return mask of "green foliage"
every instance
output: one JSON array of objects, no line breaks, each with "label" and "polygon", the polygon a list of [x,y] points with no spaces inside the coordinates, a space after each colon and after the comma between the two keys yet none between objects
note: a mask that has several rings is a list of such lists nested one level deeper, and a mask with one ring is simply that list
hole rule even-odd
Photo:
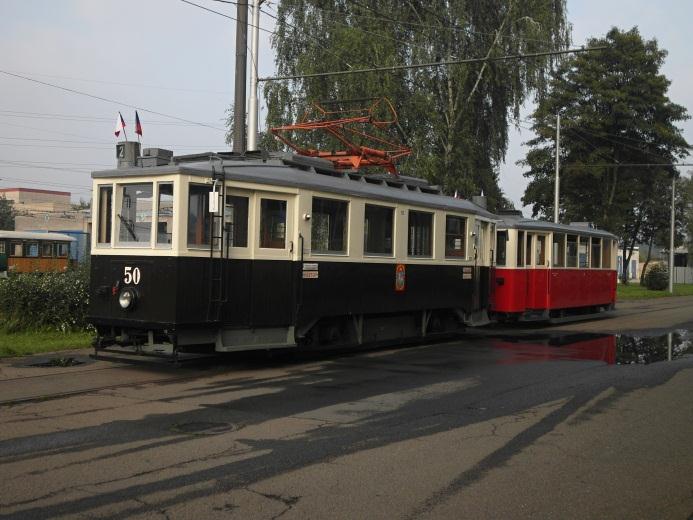
[{"label": "green foliage", "polygon": [[668,267],[662,263],[654,263],[649,267],[644,275],[644,285],[650,290],[663,290],[668,287],[669,277]]},{"label": "green foliage", "polygon": [[3,329],[9,332],[47,329],[65,332],[73,330],[82,330],[87,327],[86,318],[88,303],[88,295],[89,275],[86,266],[62,273],[27,273],[11,275],[6,279],[0,279],[0,321]]},{"label": "green foliage", "polygon": [[670,101],[666,93],[671,82],[659,72],[667,53],[659,48],[655,40],[644,41],[636,28],[624,32],[614,27],[604,38],[589,39],[588,46],[607,46],[606,50],[576,55],[564,60],[552,76],[549,94],[541,100],[533,116],[533,130],[538,136],[529,142],[531,149],[523,163],[529,169],[524,175],[531,179],[522,201],[533,206],[533,215],[547,217],[553,214],[556,114],[561,113],[561,220],[566,221],[590,221],[620,236],[627,252],[637,243],[648,243],[668,225],[672,175],[678,175],[673,167],[636,167],[632,164],[668,164],[686,156],[690,147],[675,124],[690,118],[685,108]]},{"label": "green foliage", "polygon": [[[264,94],[268,109],[267,124],[270,128],[299,120],[310,102],[387,97],[393,101],[399,114],[401,129],[414,153],[398,165],[402,173],[425,178],[430,182],[441,185],[447,193],[459,192],[466,197],[484,192],[492,209],[508,204],[498,186],[498,168],[507,150],[509,121],[519,118],[520,108],[530,93],[543,93],[551,60],[531,59],[336,76],[265,83]],[[278,75],[293,75],[381,66],[414,64],[472,57],[488,57],[565,48],[569,39],[564,0],[534,0],[523,2],[515,0],[491,0],[484,2],[468,2],[461,0],[396,1],[392,0],[284,0],[278,6],[276,35],[273,40]]]},{"label": "green foliage", "polygon": [[4,195],[0,195],[0,230],[15,230],[15,218],[16,212],[13,206],[13,202],[6,199]]}]

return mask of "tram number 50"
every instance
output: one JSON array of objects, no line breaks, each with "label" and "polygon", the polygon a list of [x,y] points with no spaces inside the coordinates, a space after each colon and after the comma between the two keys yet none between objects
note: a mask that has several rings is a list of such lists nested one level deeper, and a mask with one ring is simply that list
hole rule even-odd
[{"label": "tram number 50", "polygon": [[141,277],[140,269],[138,267],[134,267],[126,266],[124,269],[124,284],[131,284],[138,285],[140,281]]}]

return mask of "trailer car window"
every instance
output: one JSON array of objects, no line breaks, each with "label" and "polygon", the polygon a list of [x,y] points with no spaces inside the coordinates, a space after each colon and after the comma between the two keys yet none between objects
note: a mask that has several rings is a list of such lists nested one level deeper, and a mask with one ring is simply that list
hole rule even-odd
[{"label": "trailer car window", "polygon": [[227,195],[226,197],[225,218],[227,242],[228,246],[233,247],[247,247],[248,225],[248,215],[249,201],[248,197]]},{"label": "trailer car window", "polygon": [[415,256],[432,257],[432,240],[433,214],[429,213],[414,211],[409,211],[408,216],[408,256]]},{"label": "trailer car window", "polygon": [[5,243],[4,241],[0,241],[0,254],[5,254],[6,252],[6,248]]},{"label": "trailer car window", "polygon": [[526,247],[525,262],[528,267],[531,267],[532,263],[532,243],[534,235],[529,233],[527,233]]},{"label": "trailer car window", "polygon": [[364,236],[364,250],[365,254],[391,255],[393,250],[392,238],[393,234],[393,209],[389,207],[376,206],[366,204],[365,209]]},{"label": "trailer car window", "polygon": [[210,214],[208,210],[209,206],[209,194],[212,190],[211,186],[191,184],[189,187],[187,243],[189,247],[195,247],[210,246]]},{"label": "trailer car window", "polygon": [[43,242],[42,245],[42,256],[45,257],[52,257],[53,255],[53,251],[52,244],[49,242]]},{"label": "trailer car window", "polygon": [[554,233],[553,237],[552,246],[552,263],[553,267],[565,267],[565,234]]},{"label": "trailer car window", "polygon": [[496,247],[496,265],[501,266],[506,266],[507,258],[506,260],[507,252],[508,231],[499,231],[496,236],[497,236]]},{"label": "trailer car window", "polygon": [[593,238],[591,240],[591,268],[600,268],[601,252],[601,239]]},{"label": "trailer car window", "polygon": [[153,183],[139,183],[120,185],[122,199],[120,211],[117,215],[119,228],[118,239],[120,245],[139,246],[148,246],[151,242],[153,199]]},{"label": "trailer car window", "polygon": [[112,217],[112,210],[113,186],[99,186],[98,213],[97,244],[111,244]]},{"label": "trailer car window", "polygon": [[541,265],[541,266],[545,265],[545,257],[546,235],[536,235],[535,248],[535,265]]},{"label": "trailer car window", "polygon": [[156,245],[171,248],[172,240],[173,219],[174,209],[174,187],[172,183],[160,183],[158,186],[158,199],[157,222]]},{"label": "trailer car window", "polygon": [[566,267],[571,267],[575,268],[578,267],[578,243],[576,235],[567,235],[567,256]]},{"label": "trailer car window", "polygon": [[516,252],[516,261],[517,267],[524,267],[524,258],[523,254],[524,250],[525,235],[524,231],[518,231],[518,238]]},{"label": "trailer car window", "polygon": [[579,268],[589,268],[589,237],[580,236],[579,241]]},{"label": "trailer car window", "polygon": [[341,254],[346,253],[347,231],[348,227],[347,218],[348,202],[314,197],[312,201],[311,246],[312,253],[336,253]]},{"label": "trailer car window", "polygon": [[286,234],[286,214],[287,202],[283,200],[265,199],[261,199],[260,238],[260,248],[268,248],[281,249],[285,248]]},{"label": "trailer car window", "polygon": [[466,258],[466,225],[467,219],[464,217],[446,215],[446,228],[445,251],[446,257]]},{"label": "trailer car window", "polygon": [[26,256],[29,257],[34,258],[39,257],[39,244],[36,242],[31,242],[26,244]]},{"label": "trailer car window", "polygon": [[11,242],[10,256],[17,257],[22,257],[23,255],[23,244],[20,242]]},{"label": "trailer car window", "polygon": [[602,268],[611,268],[611,259],[612,241],[609,239],[604,239],[602,246]]},{"label": "trailer car window", "polygon": [[68,257],[69,247],[67,243],[58,243],[57,246],[57,256],[62,258],[63,257]]}]

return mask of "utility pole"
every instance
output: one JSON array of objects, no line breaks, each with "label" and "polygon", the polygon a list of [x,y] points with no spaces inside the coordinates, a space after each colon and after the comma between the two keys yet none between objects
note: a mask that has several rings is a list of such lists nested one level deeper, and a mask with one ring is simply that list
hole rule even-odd
[{"label": "utility pole", "polygon": [[674,257],[675,223],[675,190],[676,176],[672,174],[672,194],[671,205],[670,228],[670,241],[669,264],[669,285],[668,289],[669,293],[673,294]]},{"label": "utility pole", "polygon": [[256,151],[258,148],[257,144],[258,128],[258,99],[257,95],[258,75],[259,39],[260,6],[264,0],[253,0],[251,34],[251,63],[250,86],[250,94],[248,112],[248,122],[247,151]]},{"label": "utility pole", "polygon": [[554,223],[559,223],[559,211],[560,189],[560,179],[559,175],[560,165],[560,114],[557,114],[556,139],[556,153],[555,176],[554,205]]},{"label": "utility pole", "polygon": [[232,152],[242,154],[246,151],[245,121],[246,117],[246,79],[247,53],[248,0],[238,0],[237,7],[236,46],[235,79],[235,91],[233,112],[234,118]]}]

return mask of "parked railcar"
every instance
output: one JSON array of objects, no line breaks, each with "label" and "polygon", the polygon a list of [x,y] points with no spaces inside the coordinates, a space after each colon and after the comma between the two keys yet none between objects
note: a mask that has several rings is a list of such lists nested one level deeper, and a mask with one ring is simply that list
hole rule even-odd
[{"label": "parked railcar", "polygon": [[91,270],[90,320],[98,330],[97,349],[113,346],[136,345],[139,350],[172,353],[206,348],[224,352],[250,349],[375,343],[454,331],[468,325],[486,323],[496,216],[471,202],[441,195],[438,189],[418,179],[338,170],[326,160],[293,155],[272,156],[223,154],[174,157],[167,151],[148,148],[140,158],[137,143],[120,143],[118,169],[93,173],[93,228]]},{"label": "parked railcar", "polygon": [[68,268],[69,262],[70,245],[76,240],[66,234],[45,232],[0,231],[0,265],[6,266],[7,271],[20,273],[31,272],[48,272],[63,271]]},{"label": "parked railcar", "polygon": [[616,295],[616,262],[617,238],[612,234],[586,225],[576,224],[567,225],[526,219],[518,212],[506,212],[498,226],[496,242],[496,264],[494,268],[491,301],[491,316],[495,319],[509,321],[544,321],[555,322],[577,318],[591,317],[614,308]]}]

